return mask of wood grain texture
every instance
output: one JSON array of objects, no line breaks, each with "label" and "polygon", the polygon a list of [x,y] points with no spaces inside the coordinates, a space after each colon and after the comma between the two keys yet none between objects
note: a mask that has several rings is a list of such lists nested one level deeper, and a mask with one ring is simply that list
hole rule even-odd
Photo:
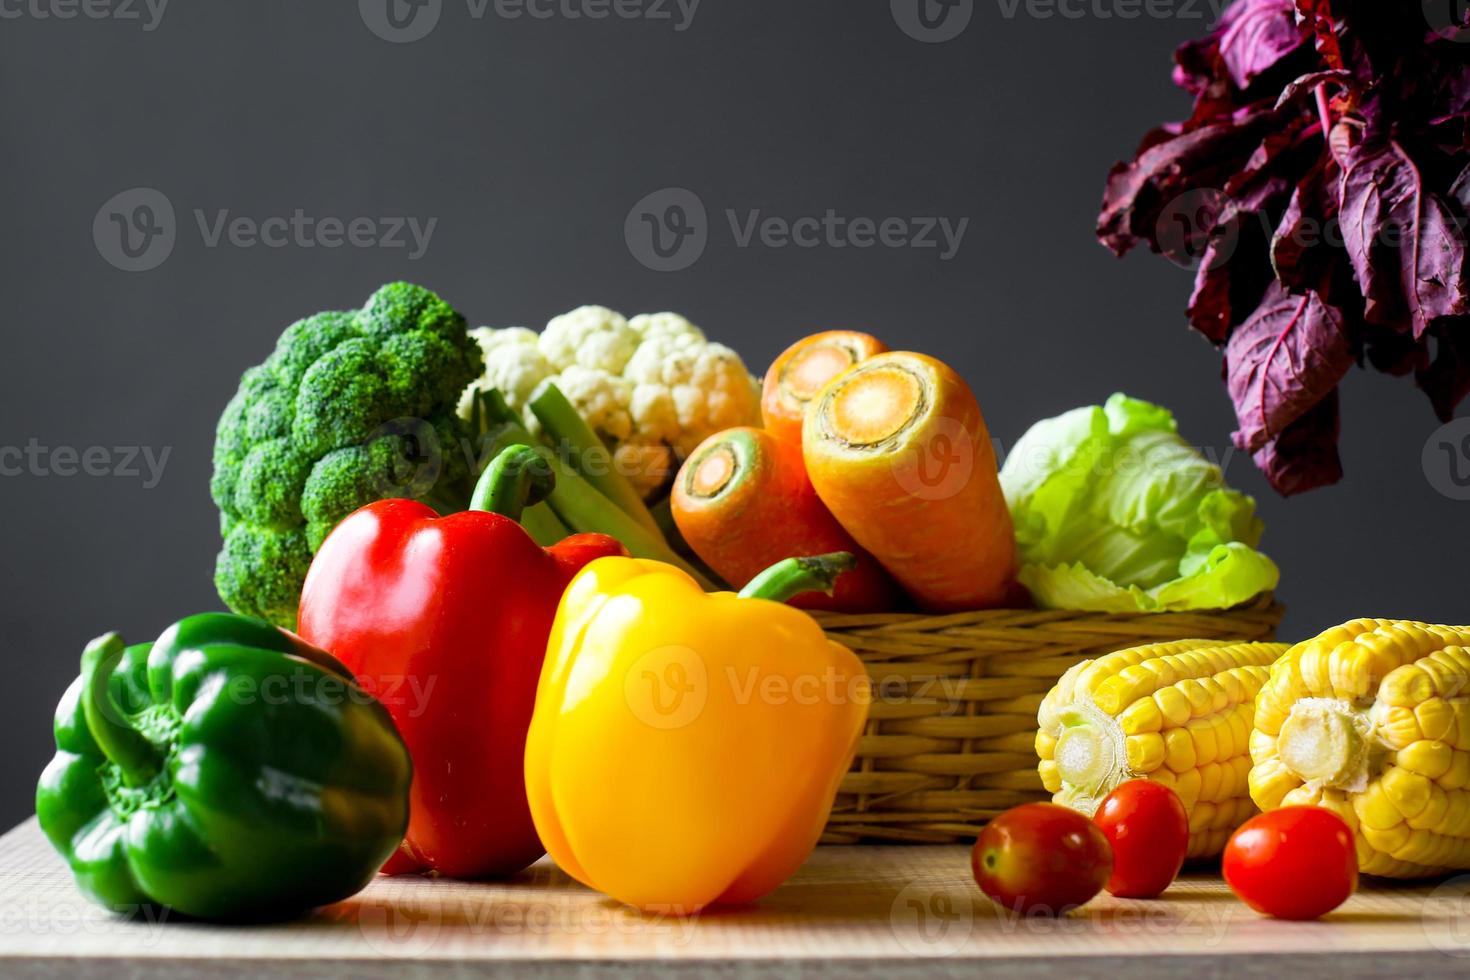
[{"label": "wood grain texture", "polygon": [[1098,976],[1138,978],[1274,975],[1341,977],[1458,976],[1470,975],[1470,876],[1429,885],[1373,884],[1322,922],[1288,923],[1261,919],[1234,899],[1216,876],[1200,874],[1178,882],[1165,899],[1151,902],[1100,899],[1064,919],[1011,919],[1001,914],[970,882],[967,848],[956,846],[821,847],[794,879],[756,907],[708,911],[691,919],[639,914],[582,887],[545,860],[510,882],[474,884],[414,877],[379,879],[359,896],[292,923],[223,926],[184,922],[152,910],[116,917],[85,902],[32,820],[0,838],[0,976],[79,977],[262,976],[363,977],[463,976],[499,968],[512,976],[668,975],[917,977]]}]

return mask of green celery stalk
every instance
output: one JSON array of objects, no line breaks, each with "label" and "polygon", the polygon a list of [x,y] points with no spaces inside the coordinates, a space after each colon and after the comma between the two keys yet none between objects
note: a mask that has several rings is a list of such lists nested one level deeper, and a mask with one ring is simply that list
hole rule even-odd
[{"label": "green celery stalk", "polygon": [[[645,527],[598,490],[589,480],[566,464],[555,452],[542,448],[555,477],[555,486],[547,500],[557,517],[575,533],[605,533],[619,540],[634,557],[660,561],[678,567],[693,578],[707,591],[716,591],[719,586],[675,552],[661,534]],[[539,444],[525,429],[516,413],[510,408],[499,391],[491,390],[483,394],[483,409],[489,424],[502,430],[496,440],[535,446]]]},{"label": "green celery stalk", "polygon": [[548,380],[542,383],[531,396],[529,407],[541,424],[554,450],[565,459],[591,461],[594,465],[573,466],[589,483],[651,532],[663,533],[639,494],[628,479],[614,468],[612,454],[576,409],[554,383]]},{"label": "green celery stalk", "polygon": [[[518,417],[501,398],[502,413],[497,406],[489,405],[483,397],[474,401],[472,411],[472,430],[482,435],[495,430],[495,437],[481,448],[483,460],[493,460],[503,449],[518,442],[532,444]],[[557,543],[573,533],[561,520],[547,502],[539,502],[521,512],[520,522],[529,535],[541,546],[548,547]]]}]

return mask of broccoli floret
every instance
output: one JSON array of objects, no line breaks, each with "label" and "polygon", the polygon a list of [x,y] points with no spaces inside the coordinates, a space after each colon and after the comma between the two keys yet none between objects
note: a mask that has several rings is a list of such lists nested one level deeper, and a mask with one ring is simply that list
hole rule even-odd
[{"label": "broccoli floret", "polygon": [[295,624],[301,589],[312,557],[303,529],[278,530],[235,521],[216,562],[215,583],[222,600],[233,610],[290,628]]},{"label": "broccoli floret", "polygon": [[263,365],[246,370],[217,427],[211,494],[220,511],[224,543],[216,564],[216,589],[231,609],[294,628],[301,586],[315,550],[341,519],[364,504],[392,497],[420,498],[444,512],[465,508],[472,490],[473,471],[463,452],[469,435],[454,411],[462,393],[484,368],[480,348],[467,334],[464,318],[433,293],[410,283],[393,283],[378,290],[358,312],[324,312],[290,324]]}]

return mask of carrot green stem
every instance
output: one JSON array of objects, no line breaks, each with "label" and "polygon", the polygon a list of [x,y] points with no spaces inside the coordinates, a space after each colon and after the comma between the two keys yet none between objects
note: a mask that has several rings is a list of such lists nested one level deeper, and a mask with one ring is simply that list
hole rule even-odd
[{"label": "carrot green stem", "polygon": [[555,487],[555,476],[543,457],[528,445],[514,444],[501,451],[481,475],[468,508],[473,511],[486,511],[499,514],[519,523],[524,509],[545,499]]},{"label": "carrot green stem", "polygon": [[82,688],[81,695],[83,714],[89,732],[105,756],[118,767],[126,784],[131,787],[143,786],[157,776],[161,769],[159,753],[148,739],[128,723],[108,692],[108,682],[126,650],[123,640],[117,633],[109,633],[94,640],[86,647],[81,660]]},{"label": "carrot green stem", "polygon": [[798,594],[814,591],[832,594],[838,575],[856,566],[855,556],[848,552],[836,552],[809,557],[796,557],[783,560],[757,574],[738,594],[743,598],[760,598],[784,603]]}]

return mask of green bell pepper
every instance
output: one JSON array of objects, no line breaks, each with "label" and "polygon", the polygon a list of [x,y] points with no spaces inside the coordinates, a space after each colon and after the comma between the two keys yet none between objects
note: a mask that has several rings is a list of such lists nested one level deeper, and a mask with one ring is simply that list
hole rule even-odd
[{"label": "green bell pepper", "polygon": [[400,844],[409,818],[410,755],[384,707],[365,693],[330,655],[261,621],[212,612],[187,618],[172,626],[154,643],[127,647],[115,632],[93,641],[83,653],[81,675],[63,695],[55,716],[56,755],[43,772],[37,790],[37,813],[42,830],[69,863],[83,892],[118,912],[158,904],[192,917],[216,919],[283,917],[346,898],[363,887]]}]

